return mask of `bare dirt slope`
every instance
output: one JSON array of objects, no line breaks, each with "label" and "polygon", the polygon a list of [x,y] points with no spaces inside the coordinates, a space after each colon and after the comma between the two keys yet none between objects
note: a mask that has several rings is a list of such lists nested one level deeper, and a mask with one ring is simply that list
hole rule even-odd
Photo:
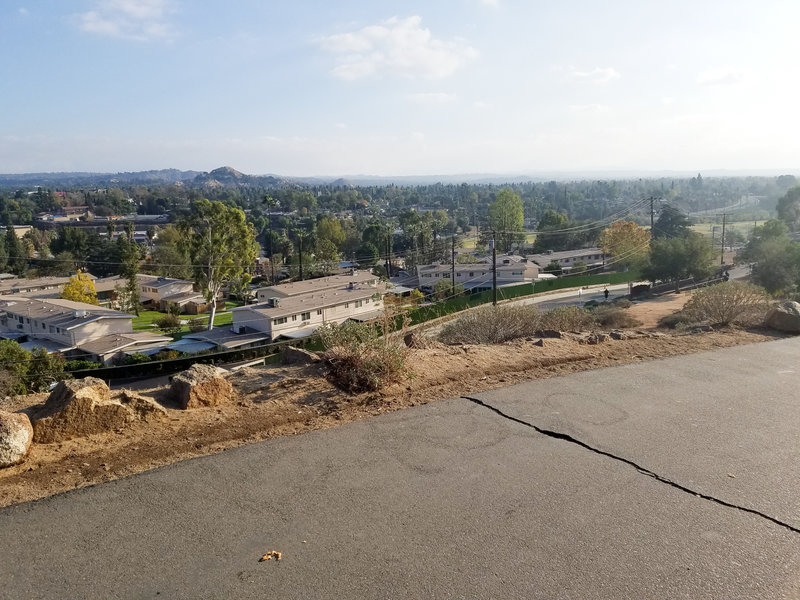
[{"label": "bare dirt slope", "polygon": [[[692,334],[687,333],[609,341],[591,346],[569,339],[544,339],[541,346],[533,339],[492,346],[445,346],[432,342],[429,347],[409,350],[409,378],[376,393],[348,395],[327,382],[320,365],[247,368],[230,376],[237,396],[231,403],[222,406],[181,411],[173,404],[166,387],[137,390],[167,407],[169,416],[156,422],[137,422],[115,431],[59,443],[34,445],[28,459],[20,465],[0,470],[0,507],[130,475],[191,457],[215,453],[225,449],[277,436],[294,435],[441,399],[456,397],[527,380],[556,376],[584,370],[773,339],[774,333],[730,330]],[[639,305],[632,308],[643,321],[674,311],[682,299],[674,297],[660,305]],[[34,395],[3,402],[2,409],[15,411],[27,409],[43,402],[47,395]]]}]

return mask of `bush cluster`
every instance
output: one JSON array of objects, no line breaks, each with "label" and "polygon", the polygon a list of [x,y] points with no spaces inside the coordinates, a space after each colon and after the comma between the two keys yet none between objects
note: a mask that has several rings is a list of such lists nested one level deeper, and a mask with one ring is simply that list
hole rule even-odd
[{"label": "bush cluster", "polygon": [[444,325],[438,337],[441,342],[448,344],[485,344],[500,343],[516,339],[535,336],[541,330],[576,331],[599,328],[622,328],[639,326],[641,323],[625,312],[624,307],[630,306],[630,301],[626,304],[604,303],[590,309],[573,306],[558,307],[541,313],[534,305],[513,305],[487,306],[471,311]]},{"label": "bush cluster", "polygon": [[401,378],[405,373],[405,362],[407,348],[390,335],[381,336],[377,327],[353,322],[346,322],[340,325],[329,324],[317,330],[316,337],[324,349],[323,358],[328,368],[330,378],[333,383],[344,390],[352,392],[374,391]]},{"label": "bush cluster", "polygon": [[439,336],[439,340],[447,344],[472,343],[499,343],[523,337],[534,336],[535,332],[541,329],[541,314],[534,305],[501,305],[499,306],[485,306],[468,312],[454,320],[445,324]]},{"label": "bush cluster", "polygon": [[769,297],[763,289],[744,282],[725,282],[697,290],[683,308],[682,312],[689,323],[708,323],[714,325],[727,325],[734,324],[747,326],[757,325],[762,323],[770,306]]}]

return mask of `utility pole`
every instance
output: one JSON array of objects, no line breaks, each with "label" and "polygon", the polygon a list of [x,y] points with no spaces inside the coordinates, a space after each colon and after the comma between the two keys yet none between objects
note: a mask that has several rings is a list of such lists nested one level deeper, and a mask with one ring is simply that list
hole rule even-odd
[{"label": "utility pole", "polygon": [[453,235],[451,239],[452,241],[451,267],[451,283],[452,281],[451,290],[451,297],[455,297],[455,259],[456,255],[455,248],[455,235]]},{"label": "utility pole", "polygon": [[387,278],[391,277],[390,267],[391,263],[391,232],[387,232],[386,241],[386,270]]},{"label": "utility pole", "polygon": [[724,249],[725,235],[726,217],[726,213],[723,213],[723,218],[721,238],[721,252],[720,265],[724,265]]},{"label": "utility pole", "polygon": [[497,288],[496,265],[496,249],[495,236],[493,231],[490,243],[492,251],[492,279],[493,301],[493,305],[496,306],[497,304]]},{"label": "utility pole", "polygon": [[303,241],[302,235],[298,235],[299,247],[299,277],[300,281],[303,281],[303,248],[302,239]]},{"label": "utility pole", "polygon": [[654,227],[654,205],[655,197],[651,196],[649,199],[650,203],[650,210],[651,232],[651,238],[653,237]]}]

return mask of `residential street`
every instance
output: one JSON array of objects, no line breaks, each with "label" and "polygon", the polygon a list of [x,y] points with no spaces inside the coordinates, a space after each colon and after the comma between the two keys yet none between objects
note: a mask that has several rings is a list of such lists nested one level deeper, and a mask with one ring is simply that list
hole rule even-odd
[{"label": "residential street", "polygon": [[[796,475],[800,451],[800,409],[797,404],[800,340],[789,339],[552,378],[427,405],[297,437],[280,438],[189,461],[119,481],[1,510],[0,598],[606,598],[800,598],[800,482]],[[282,551],[282,561],[258,562],[270,550]]]}]

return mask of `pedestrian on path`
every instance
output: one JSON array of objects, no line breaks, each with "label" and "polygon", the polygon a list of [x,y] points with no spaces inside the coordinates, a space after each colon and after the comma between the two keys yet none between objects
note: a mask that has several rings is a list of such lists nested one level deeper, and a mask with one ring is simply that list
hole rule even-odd
[{"label": "pedestrian on path", "polygon": [[607,300],[609,296],[609,291],[606,287],[604,290],[604,296],[605,300]]},{"label": "pedestrian on path", "polygon": [[579,287],[578,293],[579,299],[582,297],[582,287]]}]

